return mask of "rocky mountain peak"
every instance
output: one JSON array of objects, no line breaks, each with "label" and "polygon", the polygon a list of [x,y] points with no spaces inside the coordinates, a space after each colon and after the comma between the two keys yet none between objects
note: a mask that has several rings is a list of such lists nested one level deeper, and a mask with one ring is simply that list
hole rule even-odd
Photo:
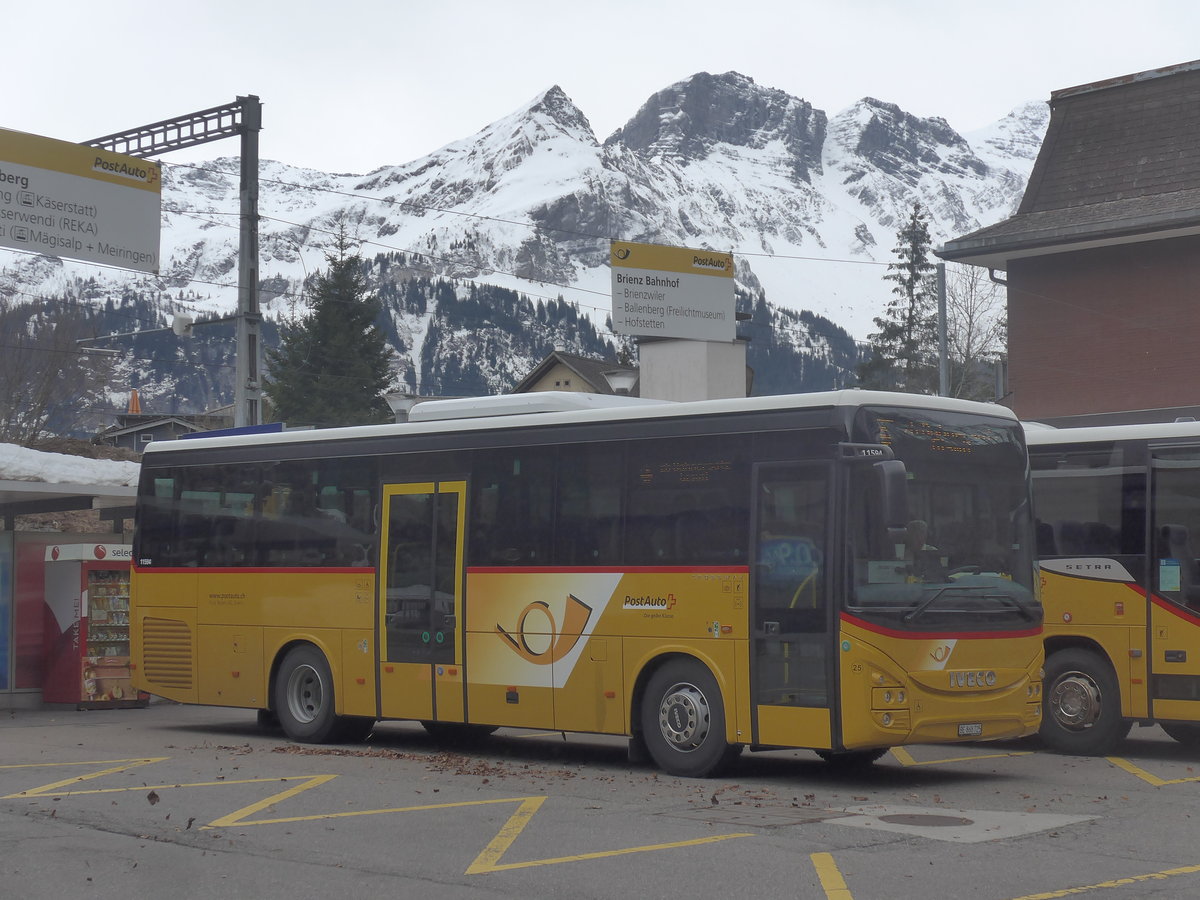
[{"label": "rocky mountain peak", "polygon": [[809,181],[811,172],[820,169],[821,146],[825,138],[826,116],[809,103],[780,90],[758,86],[752,78],[731,71],[720,75],[700,73],[654,94],[630,121],[606,140],[605,146],[619,144],[648,156],[659,155],[676,158],[703,159],[718,145],[740,148],[762,149],[776,142],[795,160],[794,173],[800,180]]},{"label": "rocky mountain peak", "polygon": [[516,115],[539,120],[546,128],[557,128],[576,137],[586,136],[593,144],[597,143],[591,124],[585,115],[558,85],[554,85],[544,93],[529,103],[523,111],[519,111]]},{"label": "rocky mountain peak", "polygon": [[937,172],[945,174],[959,174],[965,168],[979,175],[983,175],[987,168],[974,157],[969,144],[942,117],[920,118],[904,111],[894,104],[867,97],[836,117],[830,133],[842,148],[888,174],[918,178],[920,172]]},{"label": "rocky mountain peak", "polygon": [[966,135],[977,152],[981,155],[994,153],[1007,160],[1017,159],[1026,160],[1032,163],[1038,155],[1049,120],[1049,104],[1044,101],[1030,101],[1015,108],[1006,116],[989,126]]}]

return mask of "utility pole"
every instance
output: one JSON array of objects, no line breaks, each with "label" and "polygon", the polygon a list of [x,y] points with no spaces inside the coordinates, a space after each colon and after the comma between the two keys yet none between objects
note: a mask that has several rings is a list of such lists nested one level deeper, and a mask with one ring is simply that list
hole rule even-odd
[{"label": "utility pole", "polygon": [[949,396],[949,375],[947,313],[946,282],[945,264],[940,262],[936,266],[936,275],[938,310],[939,375],[939,383],[938,396]]},{"label": "utility pole", "polygon": [[259,356],[260,348],[260,322],[258,272],[259,246],[258,189],[259,156],[258,134],[261,129],[261,104],[257,97],[239,97],[242,112],[241,147],[240,222],[239,276],[234,421],[235,428],[261,424],[261,386]]}]

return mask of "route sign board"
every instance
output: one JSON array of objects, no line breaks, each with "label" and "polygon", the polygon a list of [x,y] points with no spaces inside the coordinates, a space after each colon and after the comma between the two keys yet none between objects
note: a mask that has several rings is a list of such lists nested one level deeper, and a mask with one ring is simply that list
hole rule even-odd
[{"label": "route sign board", "polygon": [[657,245],[613,241],[611,245],[610,262],[612,277],[612,318],[614,333],[632,335],[732,342],[735,338],[734,260],[731,253]]},{"label": "route sign board", "polygon": [[52,256],[64,257],[153,273],[159,272],[161,191],[161,168],[158,163],[104,150],[0,128],[0,246]]}]

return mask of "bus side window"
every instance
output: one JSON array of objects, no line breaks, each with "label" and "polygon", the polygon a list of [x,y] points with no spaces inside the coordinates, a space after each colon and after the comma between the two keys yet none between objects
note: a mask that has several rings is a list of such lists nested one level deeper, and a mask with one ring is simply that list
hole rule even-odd
[{"label": "bus side window", "polygon": [[554,475],[552,451],[542,448],[522,448],[514,450],[483,451],[472,490],[473,522],[469,554],[473,565],[497,566],[508,565],[547,565],[554,538],[552,501]]},{"label": "bus side window", "polygon": [[181,513],[179,495],[181,489],[182,473],[173,470],[156,473],[147,493],[147,485],[142,485],[141,518],[136,538],[138,542],[137,557],[142,563],[162,567],[177,567],[183,565],[180,546]]},{"label": "bus side window", "polygon": [[[1031,455],[1036,501],[1038,554],[1043,557],[1142,555],[1145,537],[1144,510],[1144,471],[1139,467],[1126,466],[1121,447],[1086,448]],[[1137,514],[1129,513],[1136,501]]]},{"label": "bus side window", "polygon": [[562,448],[558,461],[558,483],[555,525],[555,564],[584,566],[615,565],[620,563],[620,548],[622,509],[622,454],[620,444],[596,444]]},{"label": "bus side window", "polygon": [[1161,528],[1162,545],[1159,552],[1158,586],[1162,592],[1177,593],[1184,604],[1194,608],[1200,605],[1200,569],[1186,527],[1178,524],[1164,524]]},{"label": "bus side window", "polygon": [[374,564],[376,543],[374,515],[374,484],[377,478],[375,468],[369,461],[361,459],[333,460],[318,463],[315,515],[320,521],[317,527],[325,533],[325,540],[321,548],[327,565],[344,566],[364,566]]},{"label": "bus side window", "polygon": [[1036,522],[1036,529],[1037,551],[1039,557],[1047,558],[1057,554],[1057,548],[1054,530],[1052,525],[1039,519]]},{"label": "bus side window", "polygon": [[1171,447],[1155,449],[1153,456],[1153,491],[1152,498],[1155,533],[1159,538],[1156,550],[1154,579],[1159,592],[1170,599],[1193,608],[1200,608],[1200,568],[1195,557],[1197,537],[1200,530],[1200,447]]},{"label": "bus side window", "polygon": [[745,459],[750,439],[745,436],[713,436],[689,440],[652,440],[630,443],[625,482],[628,487],[624,562],[648,565],[704,565],[746,563],[748,531],[738,525],[748,513],[749,469]]},{"label": "bus side window", "polygon": [[253,512],[259,472],[257,465],[246,464],[217,470],[180,470],[177,526],[173,530],[174,541],[171,555],[175,565],[189,566],[226,567],[244,564],[246,554],[253,545]]}]

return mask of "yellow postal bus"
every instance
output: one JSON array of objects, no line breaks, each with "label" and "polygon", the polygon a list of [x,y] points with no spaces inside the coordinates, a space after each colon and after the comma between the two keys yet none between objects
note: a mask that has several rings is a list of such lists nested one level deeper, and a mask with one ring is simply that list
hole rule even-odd
[{"label": "yellow postal bus", "polygon": [[1029,425],[1027,435],[1033,471],[1041,576],[1046,616],[1046,692],[1042,737],[1050,747],[1069,753],[1105,754],[1130,731],[1132,724],[1159,725],[1176,740],[1200,747],[1200,576],[1195,555],[1200,544],[1200,422],[1057,428]]},{"label": "yellow postal bus", "polygon": [[154,443],[144,455],[137,511],[132,596],[136,687],[181,702],[259,709],[297,742],[360,739],[381,719],[417,720],[436,735],[463,738],[505,726],[623,735],[668,772],[691,777],[715,773],[741,749],[808,748],[839,762],[867,762],[899,744],[1019,737],[1039,726],[1042,611],[1034,590],[1035,565],[1026,450],[1020,424],[1000,407],[928,397],[844,390],[836,393],[673,404],[557,393],[421,403],[406,424]]}]

